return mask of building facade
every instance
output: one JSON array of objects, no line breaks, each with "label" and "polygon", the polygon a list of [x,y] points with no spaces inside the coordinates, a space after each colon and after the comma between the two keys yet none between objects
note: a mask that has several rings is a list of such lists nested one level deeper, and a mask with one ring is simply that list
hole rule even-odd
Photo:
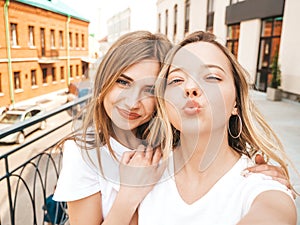
[{"label": "building facade", "polygon": [[70,82],[80,80],[85,73],[88,72],[88,31],[89,21],[83,18],[70,8],[59,1],[43,0],[7,0],[0,2],[0,31],[3,35],[0,41],[0,106],[13,104],[23,100],[46,94],[67,88]]},{"label": "building facade", "polygon": [[114,13],[107,21],[107,38],[109,45],[115,41],[122,35],[129,32],[139,30],[147,30],[151,32],[156,32],[156,24],[155,20],[156,16],[156,0],[148,0],[144,1],[138,0],[132,0],[128,2],[127,0],[128,4],[124,4],[124,8]]},{"label": "building facade", "polygon": [[249,83],[256,89],[264,92],[272,80],[271,67],[272,61],[277,54],[281,72],[281,88],[285,97],[300,101],[300,67],[298,63],[300,59],[300,45],[297,40],[300,40],[300,31],[296,29],[297,23],[300,19],[300,1],[296,0],[157,0],[157,31],[165,34],[175,43],[177,43],[190,33],[197,30],[203,30],[213,32],[223,44],[227,46],[238,59],[241,64],[246,68],[250,75]]}]

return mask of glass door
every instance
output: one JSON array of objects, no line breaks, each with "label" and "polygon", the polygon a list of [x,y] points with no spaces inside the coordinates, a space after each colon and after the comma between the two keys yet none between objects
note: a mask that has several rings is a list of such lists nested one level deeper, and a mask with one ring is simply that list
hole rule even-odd
[{"label": "glass door", "polygon": [[274,56],[278,53],[280,45],[280,39],[282,24],[282,17],[273,18],[267,19],[262,21],[262,30],[261,34],[259,51],[258,60],[256,80],[255,87],[258,90],[265,92],[267,88],[270,84],[272,79],[271,69],[272,63]]}]

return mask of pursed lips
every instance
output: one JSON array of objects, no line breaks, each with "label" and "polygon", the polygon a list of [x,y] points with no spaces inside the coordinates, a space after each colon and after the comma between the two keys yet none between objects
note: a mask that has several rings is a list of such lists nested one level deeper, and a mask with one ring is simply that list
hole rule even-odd
[{"label": "pursed lips", "polygon": [[126,119],[130,120],[134,120],[140,118],[141,116],[140,114],[136,113],[123,109],[116,107],[120,114],[120,115]]},{"label": "pursed lips", "polygon": [[190,115],[194,115],[198,114],[201,110],[202,109],[201,105],[197,102],[193,100],[189,100],[189,102],[188,100],[182,109],[185,114]]}]

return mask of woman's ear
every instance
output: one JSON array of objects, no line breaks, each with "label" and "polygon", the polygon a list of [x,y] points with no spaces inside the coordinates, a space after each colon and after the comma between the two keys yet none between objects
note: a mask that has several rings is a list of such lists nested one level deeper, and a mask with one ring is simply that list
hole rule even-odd
[{"label": "woman's ear", "polygon": [[231,114],[234,115],[238,115],[238,108],[236,103],[235,101],[234,108],[232,110]]}]

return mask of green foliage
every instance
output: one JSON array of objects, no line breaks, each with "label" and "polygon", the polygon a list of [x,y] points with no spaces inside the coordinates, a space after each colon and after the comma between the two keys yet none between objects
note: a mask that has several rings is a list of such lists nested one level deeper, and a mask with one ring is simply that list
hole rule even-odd
[{"label": "green foliage", "polygon": [[278,88],[279,85],[280,87],[281,81],[281,74],[280,65],[278,63],[278,52],[277,50],[273,58],[271,66],[272,72],[272,76],[273,74],[270,86],[273,88]]}]

